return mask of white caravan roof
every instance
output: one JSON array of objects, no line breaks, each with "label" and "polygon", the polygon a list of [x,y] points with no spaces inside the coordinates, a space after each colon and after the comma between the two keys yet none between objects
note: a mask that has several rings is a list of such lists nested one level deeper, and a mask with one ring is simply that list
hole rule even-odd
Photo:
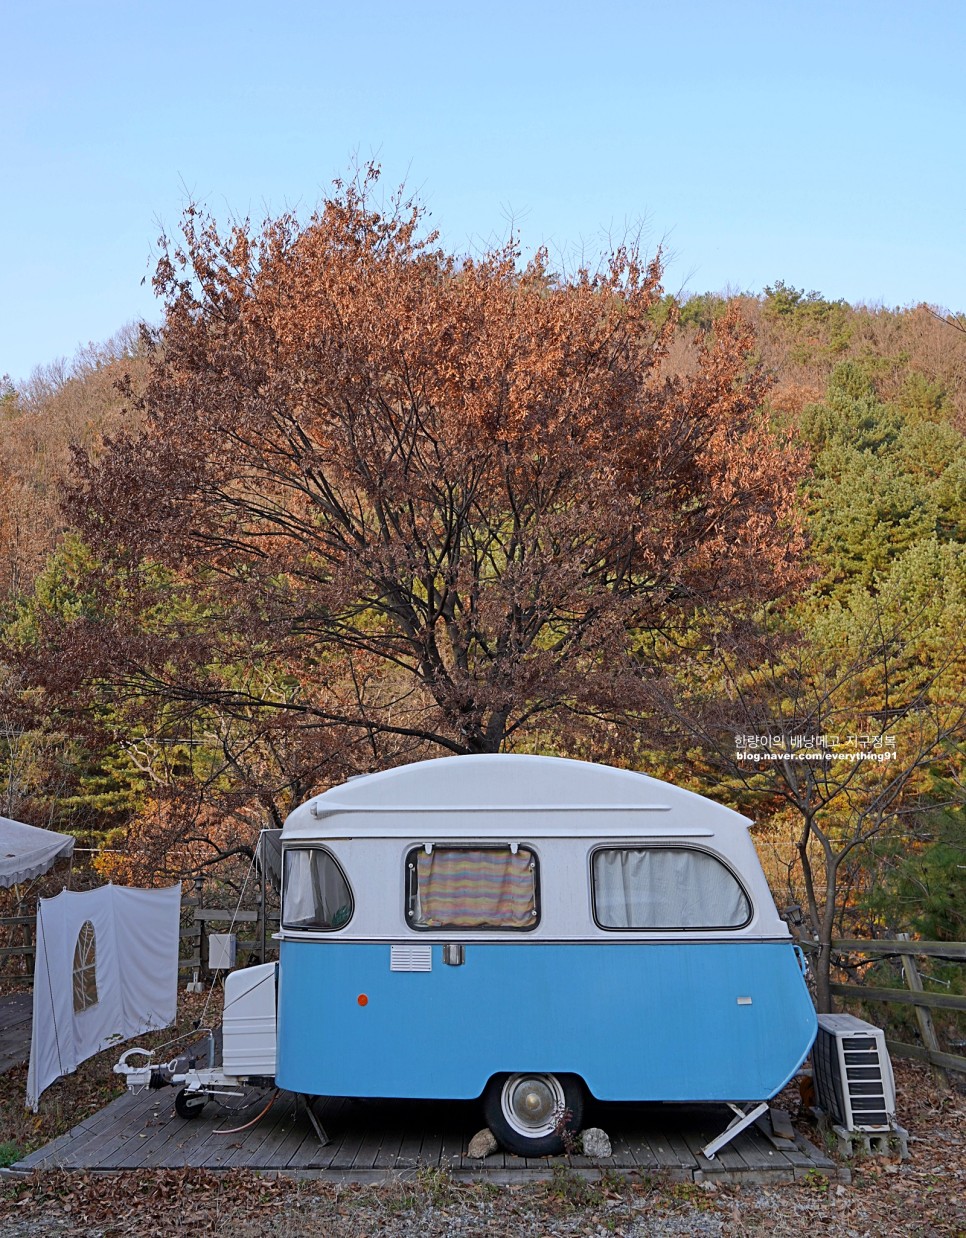
[{"label": "white caravan roof", "polygon": [[[338,859],[355,894],[355,911],[346,929],[327,934],[283,930],[282,937],[411,941],[418,935],[406,921],[402,895],[402,876],[411,847],[482,840],[532,846],[543,866],[541,921],[527,941],[642,940],[641,931],[603,931],[594,924],[587,859],[601,842],[633,847],[643,841],[711,850],[733,868],[751,899],[754,917],[743,929],[648,933],[648,940],[788,940],[788,928],[779,918],[749,832],[749,819],[700,795],[635,772],[573,760],[530,755],[500,754],[439,758],[357,778],[324,792],[293,811],[283,826],[282,843],[289,846],[322,845]],[[519,931],[476,931],[479,940],[523,940]],[[474,933],[460,930],[460,940],[472,939]]]},{"label": "white caravan roof", "polygon": [[407,837],[426,834],[451,837],[506,837],[523,833],[530,837],[718,837],[722,840],[744,834],[750,819],[698,794],[633,771],[562,758],[513,754],[444,757],[352,779],[319,795],[294,810],[285,822],[282,836],[284,842],[356,837]]}]

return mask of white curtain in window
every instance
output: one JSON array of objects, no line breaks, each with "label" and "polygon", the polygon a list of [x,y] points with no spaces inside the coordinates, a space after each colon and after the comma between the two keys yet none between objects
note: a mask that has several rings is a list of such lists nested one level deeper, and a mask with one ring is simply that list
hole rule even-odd
[{"label": "white curtain in window", "polygon": [[329,854],[319,849],[287,849],[285,854],[284,907],[283,921],[286,926],[325,929],[339,928],[348,922],[351,914],[351,895],[339,866]]},{"label": "white curtain in window", "polygon": [[596,916],[600,924],[607,928],[683,929],[739,927],[748,920],[750,913],[748,900],[732,873],[716,858],[704,852],[687,848],[616,849],[595,852],[593,865]]}]

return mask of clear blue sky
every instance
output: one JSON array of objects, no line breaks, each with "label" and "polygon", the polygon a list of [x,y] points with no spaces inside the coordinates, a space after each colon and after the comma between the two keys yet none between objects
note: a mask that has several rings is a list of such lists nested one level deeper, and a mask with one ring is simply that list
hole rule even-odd
[{"label": "clear blue sky", "polygon": [[161,227],[173,232],[189,196],[205,204],[218,219],[313,206],[355,157],[380,161],[389,186],[404,180],[427,204],[447,246],[459,251],[505,235],[512,218],[527,249],[543,242],[571,256],[646,219],[652,244],[664,239],[673,252],[666,283],[673,290],[759,289],[777,279],[847,300],[966,308],[964,153],[966,12],[965,0],[557,0],[279,1],[274,7],[249,0],[1,0],[0,370],[18,378],[91,340],[102,341],[128,320],[160,314],[149,288],[154,244]]}]

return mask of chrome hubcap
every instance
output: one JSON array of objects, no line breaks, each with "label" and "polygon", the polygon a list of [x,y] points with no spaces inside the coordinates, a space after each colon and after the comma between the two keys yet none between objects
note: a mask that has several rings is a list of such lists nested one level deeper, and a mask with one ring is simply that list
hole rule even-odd
[{"label": "chrome hubcap", "polygon": [[554,1075],[515,1075],[507,1079],[502,1090],[501,1101],[503,1113],[509,1125],[520,1134],[535,1137],[553,1133],[565,1108],[563,1088]]}]

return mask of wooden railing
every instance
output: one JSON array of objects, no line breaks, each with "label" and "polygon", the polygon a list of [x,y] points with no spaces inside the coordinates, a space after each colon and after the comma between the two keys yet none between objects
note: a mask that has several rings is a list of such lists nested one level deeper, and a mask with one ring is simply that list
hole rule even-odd
[{"label": "wooden railing", "polygon": [[833,995],[853,1001],[914,1006],[922,1044],[912,1044],[887,1038],[887,1045],[892,1055],[925,1061],[941,1069],[966,1073],[966,1057],[942,1051],[932,1016],[932,1010],[949,1010],[966,1013],[966,996],[925,991],[922,976],[916,963],[916,957],[929,957],[966,964],[966,943],[922,941],[899,937],[894,939],[870,940],[838,939],[832,942],[835,952],[900,959],[906,988],[884,987],[850,983],[832,983],[830,988]]},{"label": "wooden railing", "polygon": [[[236,928],[243,926],[246,936],[237,935],[237,947],[240,965],[244,954],[248,954],[250,960],[257,956],[262,961],[277,954],[277,945],[271,938],[279,923],[278,914],[266,913],[264,925],[259,911],[201,907],[197,905],[191,906],[193,900],[184,899],[183,909],[192,908],[191,922],[181,929],[182,950],[179,965],[179,973],[205,973],[208,969],[207,939],[210,933],[209,924],[218,924],[218,932],[228,932],[233,922]],[[190,953],[184,954],[186,944]]]},{"label": "wooden railing", "polygon": [[[19,915],[0,918],[0,988],[4,987],[4,982],[14,981],[18,984],[32,983],[34,967],[36,916]],[[18,944],[6,944],[12,937]]]}]

